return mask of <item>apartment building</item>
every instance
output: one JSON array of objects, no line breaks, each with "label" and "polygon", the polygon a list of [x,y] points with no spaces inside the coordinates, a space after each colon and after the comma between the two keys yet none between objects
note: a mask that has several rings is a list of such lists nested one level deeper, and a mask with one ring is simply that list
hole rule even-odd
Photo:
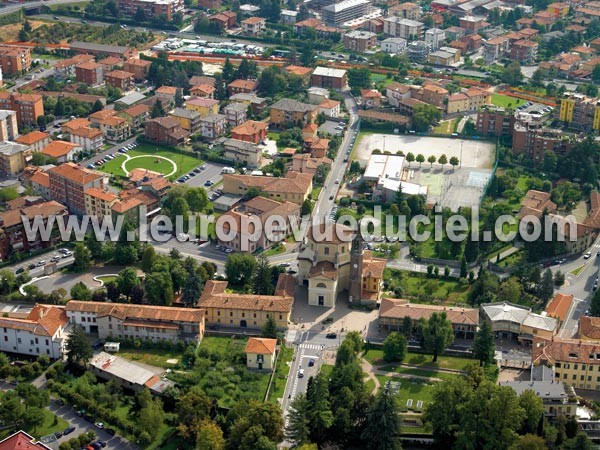
[{"label": "apartment building", "polygon": [[185,308],[149,305],[93,302],[72,300],[66,304],[66,314],[71,324],[81,326],[87,333],[97,334],[102,341],[113,338],[150,340],[154,342],[167,341],[174,343],[180,340],[189,343],[199,343],[204,335],[206,310],[198,308]]},{"label": "apartment building", "polygon": [[69,134],[69,138],[70,142],[77,145],[86,151],[95,151],[101,149],[104,144],[104,137],[102,133],[99,129],[90,127],[81,127]]},{"label": "apartment building", "polygon": [[478,135],[488,137],[507,137],[512,136],[515,120],[514,114],[512,110],[508,110],[500,107],[486,106],[478,111],[476,123],[477,133]]},{"label": "apartment building", "polygon": [[173,86],[166,86],[162,85],[154,91],[156,99],[160,100],[160,101],[166,111],[170,110],[174,106],[175,102],[175,97],[177,94],[178,88]]},{"label": "apartment building", "polygon": [[388,8],[389,15],[411,20],[418,20],[421,15],[421,7],[417,4],[409,2],[406,2],[392,7]]},{"label": "apartment building", "polygon": [[58,78],[67,78],[75,76],[75,67],[81,63],[92,62],[95,60],[95,56],[90,54],[78,54],[70,58],[58,61],[53,67],[54,72]]},{"label": "apartment building", "polygon": [[248,94],[252,93],[256,93],[258,88],[258,81],[254,80],[236,79],[227,85],[227,92],[229,96],[236,95],[234,94],[244,93]]},{"label": "apartment building", "polygon": [[124,118],[117,115],[115,110],[112,115],[98,120],[93,124],[98,127],[106,140],[114,142],[120,142],[130,138],[132,133],[130,123]]},{"label": "apartment building", "polygon": [[70,212],[74,214],[81,215],[85,214],[85,191],[93,187],[102,189],[104,185],[103,178],[101,174],[82,167],[71,162],[68,162],[48,170],[50,194],[51,198],[67,206]]},{"label": "apartment building", "polygon": [[30,49],[28,48],[15,47],[6,45],[0,45],[0,66],[2,70],[2,74],[11,76],[14,75],[19,75],[29,70],[31,66],[31,62]]},{"label": "apartment building", "polygon": [[[233,239],[223,240],[218,239],[219,244],[235,251],[247,251],[252,253],[259,249],[267,250],[275,244],[282,241],[292,233],[291,223],[299,223],[300,215],[300,205],[287,201],[278,201],[258,196],[230,210],[221,216],[217,222],[216,226],[221,227],[225,235],[233,235]],[[251,223],[249,217],[259,222],[262,226],[262,231],[258,236],[247,229],[246,224]],[[277,218],[277,230],[271,230],[267,233],[265,226],[272,217]],[[283,224],[280,219],[284,220]]]},{"label": "apartment building", "polygon": [[444,30],[436,28],[431,28],[426,30],[424,35],[424,39],[426,43],[430,46],[431,50],[435,51],[442,47],[446,38]]},{"label": "apartment building", "polygon": [[118,8],[121,13],[128,16],[135,16],[138,9],[142,10],[146,18],[150,19],[164,17],[167,21],[171,21],[175,13],[183,13],[184,9],[184,4],[183,0],[118,0],[117,3]]},{"label": "apartment building", "polygon": [[50,201],[41,203],[31,204],[26,203],[23,207],[8,210],[0,213],[0,258],[3,262],[16,254],[30,254],[30,252],[54,246],[60,242],[60,235],[52,234],[49,240],[42,240],[40,234],[36,235],[34,239],[29,239],[25,231],[24,218],[27,221],[30,229],[35,217],[40,217],[45,225],[51,216],[57,221],[64,219],[68,213],[65,206],[55,201]]},{"label": "apartment building", "polygon": [[37,118],[42,115],[44,115],[43,100],[42,96],[38,94],[24,94],[18,93],[0,92],[0,109],[16,111],[18,126],[37,126]]},{"label": "apartment building", "polygon": [[568,136],[564,135],[560,130],[542,128],[541,126],[528,124],[520,121],[516,121],[513,128],[513,153],[522,153],[526,155],[537,164],[542,163],[545,152],[552,151],[558,155],[564,155],[569,152],[572,144]]},{"label": "apartment building", "polygon": [[76,81],[82,83],[86,84],[89,86],[95,86],[100,84],[104,81],[103,78],[103,67],[101,64],[91,61],[89,62],[81,63],[75,67],[75,71]]},{"label": "apartment building", "polygon": [[339,91],[347,87],[348,84],[347,79],[347,71],[342,69],[336,69],[325,67],[319,67],[321,66],[315,68],[311,77],[311,87],[317,87]]},{"label": "apartment building", "polygon": [[352,20],[369,14],[371,7],[370,1],[366,0],[343,0],[343,1],[323,7],[321,11],[323,21],[327,24],[333,26],[338,26]]},{"label": "apartment building", "polygon": [[270,112],[270,123],[278,127],[284,127],[289,123],[296,124],[303,127],[309,124],[315,123],[318,113],[318,106],[304,103],[291,99],[284,98],[271,105]]},{"label": "apartment building", "polygon": [[451,66],[459,62],[460,58],[460,50],[450,47],[441,47],[440,49],[432,52],[428,54],[427,58],[429,63],[434,65],[447,66]]},{"label": "apartment building", "polygon": [[265,140],[267,136],[267,123],[249,120],[231,130],[231,135],[232,139],[243,141],[250,142],[254,144],[258,144]]},{"label": "apartment building", "polygon": [[5,177],[13,176],[21,173],[28,164],[32,156],[32,151],[28,146],[10,141],[0,142],[0,176]]},{"label": "apartment building", "polygon": [[234,102],[225,106],[222,111],[226,118],[227,123],[232,127],[236,127],[246,122],[247,118],[247,114],[248,108],[245,104],[241,103]]},{"label": "apartment building", "polygon": [[16,111],[6,110],[0,110],[0,141],[15,141],[18,135],[17,116]]},{"label": "apartment building", "polygon": [[484,17],[478,17],[468,15],[470,16],[460,17],[459,20],[459,26],[465,30],[471,33],[477,34],[481,30],[490,25],[484,19]]},{"label": "apartment building", "polygon": [[245,35],[252,36],[257,36],[266,30],[266,19],[259,17],[250,17],[246,19],[241,21],[242,31]]},{"label": "apartment building", "polygon": [[179,121],[171,117],[159,117],[161,118],[150,119],[146,121],[144,129],[144,134],[146,138],[153,142],[160,143],[173,146],[182,144],[189,138],[189,132],[182,128]]},{"label": "apartment building", "polygon": [[289,325],[295,290],[295,281],[292,275],[280,273],[274,295],[235,294],[227,292],[227,281],[220,281],[210,280],[206,282],[203,292],[196,306],[206,311],[206,322],[208,326],[236,327],[256,329],[261,329],[269,318],[273,319],[279,329],[286,329]]},{"label": "apartment building", "polygon": [[208,98],[214,98],[215,87],[209,84],[201,84],[193,86],[190,90],[190,95],[197,97]]},{"label": "apartment building", "polygon": [[33,152],[39,152],[50,143],[51,139],[49,133],[41,132],[36,130],[26,134],[18,137],[14,141],[20,144],[28,146]]},{"label": "apartment building", "polygon": [[201,116],[198,112],[190,110],[183,108],[175,108],[173,111],[169,112],[168,116],[172,117],[178,121],[183,129],[187,131],[191,134],[193,134],[199,131],[201,127]]},{"label": "apartment building", "polygon": [[135,80],[140,81],[147,79],[148,71],[151,65],[151,61],[140,59],[134,58],[130,58],[124,62],[123,66],[123,70],[127,72],[132,73]]},{"label": "apartment building", "polygon": [[510,48],[510,39],[505,36],[501,36],[489,39],[483,44],[483,57],[485,62],[489,64],[494,62],[505,57],[509,54]]},{"label": "apartment building", "polygon": [[82,146],[78,144],[71,142],[59,140],[55,140],[50,142],[42,151],[43,154],[47,156],[56,159],[57,163],[62,163],[73,160],[76,154],[82,151]]},{"label": "apartment building", "polygon": [[64,307],[49,305],[36,304],[26,318],[4,317],[0,318],[0,351],[8,353],[35,356],[45,355],[53,359],[61,358],[64,352],[66,339],[68,335],[67,326],[68,322]]},{"label": "apartment building", "polygon": [[344,48],[351,51],[363,53],[376,45],[377,41],[377,34],[372,32],[366,31],[357,30],[353,30],[348,32],[343,35],[343,40]]},{"label": "apartment building", "polygon": [[454,335],[456,339],[474,339],[479,327],[479,309],[473,308],[451,307],[436,305],[415,304],[403,299],[382,298],[378,317],[381,327],[390,332],[395,331],[400,332],[403,328],[404,317],[410,317],[413,325],[412,333],[415,338],[419,335],[419,323],[422,319],[428,320],[433,313],[445,313],[447,318],[452,324]]},{"label": "apartment building", "polygon": [[467,111],[469,104],[469,98],[463,93],[458,93],[451,95],[447,98],[446,111],[448,114],[452,114],[460,112]]},{"label": "apartment building", "polygon": [[263,160],[262,153],[262,149],[250,142],[240,140],[233,138],[231,139],[226,139],[223,143],[224,152],[223,157],[235,163],[239,163],[246,167],[254,169],[261,167]]},{"label": "apartment building", "polygon": [[382,52],[394,54],[399,54],[403,53],[406,49],[407,45],[407,40],[402,38],[388,38],[381,41],[380,48]]},{"label": "apartment building", "polygon": [[150,114],[150,106],[143,104],[138,104],[140,105],[135,105],[120,111],[116,115],[123,118],[128,122],[132,130],[137,130],[143,127],[146,120]]},{"label": "apartment building", "polygon": [[283,177],[273,177],[230,174],[224,174],[223,179],[223,192],[228,194],[243,195],[251,188],[256,188],[267,197],[279,201],[287,201],[302,205],[312,191],[312,175],[299,173],[291,171],[287,171]]},{"label": "apartment building", "polygon": [[113,205],[118,201],[118,197],[114,194],[103,189],[94,187],[88,189],[84,192],[85,200],[85,215],[98,217],[100,219],[106,216],[106,217],[110,218]]},{"label": "apartment building", "polygon": [[579,93],[573,92],[568,92],[560,99],[559,120],[565,123],[568,127],[577,131],[588,132],[595,130],[600,130],[600,99],[596,98],[591,98]]},{"label": "apartment building", "polygon": [[335,118],[339,117],[341,110],[341,104],[339,101],[327,99],[319,103],[319,108],[318,110],[319,114],[323,114],[328,117]]},{"label": "apartment building", "polygon": [[219,108],[219,101],[214,99],[206,98],[193,98],[185,102],[185,107],[186,109],[198,112],[202,117],[218,114]]},{"label": "apartment building", "polygon": [[226,117],[221,114],[210,114],[200,118],[200,134],[204,137],[210,139],[215,139],[225,134],[227,124]]},{"label": "apartment building", "polygon": [[384,21],[384,34],[389,36],[402,38],[408,40],[422,39],[424,31],[424,24],[417,21],[394,16],[392,17],[387,17]]},{"label": "apartment building", "polygon": [[132,89],[134,82],[134,75],[133,73],[121,70],[115,70],[109,72],[105,74],[104,78],[107,85],[126,91]]},{"label": "apartment building", "polygon": [[521,63],[531,63],[536,60],[539,44],[536,42],[524,39],[514,42],[511,47],[511,60],[517,61]]},{"label": "apartment building", "polygon": [[555,381],[567,383],[575,388],[595,390],[600,390],[600,343],[575,339],[564,339],[556,337],[551,339],[536,336],[533,341],[532,354],[532,364],[537,365],[546,365],[553,368]]}]

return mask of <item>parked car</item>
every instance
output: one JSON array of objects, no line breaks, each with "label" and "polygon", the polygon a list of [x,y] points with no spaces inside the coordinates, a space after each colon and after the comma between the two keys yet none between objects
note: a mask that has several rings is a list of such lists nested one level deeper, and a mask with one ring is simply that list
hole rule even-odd
[{"label": "parked car", "polygon": [[106,428],[108,429],[105,429],[105,432],[110,435],[113,436],[116,434],[115,430],[110,428]]},{"label": "parked car", "polygon": [[19,269],[18,267],[15,273],[17,274],[21,274],[20,273],[24,272],[25,269],[23,267],[19,267]]},{"label": "parked car", "polygon": [[327,339],[335,339],[337,338],[337,334],[335,333],[327,333],[326,336]]},{"label": "parked car", "polygon": [[76,428],[71,426],[67,428],[63,431],[63,435],[65,435],[65,436],[75,431]]},{"label": "parked car", "polygon": [[36,265],[32,263],[33,264],[29,264],[28,266],[28,270],[31,270],[36,268]]},{"label": "parked car", "polygon": [[313,367],[315,364],[315,360],[311,358],[308,363],[309,368],[310,367]]},{"label": "parked car", "polygon": [[96,422],[95,424],[94,422],[94,426],[95,426],[100,429],[104,429],[105,427],[104,423],[100,422]]},{"label": "parked car", "polygon": [[54,433],[54,436],[57,438],[55,439],[60,439],[63,435],[63,433],[64,432],[58,431]]},{"label": "parked car", "polygon": [[56,255],[57,256],[53,256],[50,260],[52,262],[56,262],[60,260],[61,258],[60,256]]},{"label": "parked car", "polygon": [[44,260],[39,261],[36,265],[37,267],[41,267],[45,265],[46,263],[46,261]]},{"label": "parked car", "polygon": [[304,376],[304,369],[300,368],[298,372],[298,378],[303,378]]},{"label": "parked car", "polygon": [[589,259],[591,256],[591,252],[588,251],[588,252],[584,254],[584,259]]}]

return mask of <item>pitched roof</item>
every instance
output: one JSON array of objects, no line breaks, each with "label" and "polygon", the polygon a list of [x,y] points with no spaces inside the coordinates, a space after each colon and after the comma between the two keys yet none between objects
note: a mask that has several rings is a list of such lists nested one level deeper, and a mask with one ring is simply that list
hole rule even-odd
[{"label": "pitched roof", "polygon": [[176,95],[178,87],[168,86],[161,86],[154,91],[157,93],[171,95]]},{"label": "pitched roof", "polygon": [[102,136],[102,132],[97,128],[87,127],[81,127],[71,132],[71,135],[77,136],[89,139],[93,139]]},{"label": "pitched roof", "polygon": [[445,312],[448,320],[455,324],[463,324],[477,326],[479,323],[479,310],[475,308],[470,308],[450,307],[438,305],[415,304],[411,303],[408,300],[400,299],[382,298],[379,313],[379,318],[385,318],[402,319],[407,316],[414,320],[418,320],[422,318],[427,319],[435,312]]},{"label": "pitched roof", "polygon": [[53,337],[60,327],[65,327],[68,321],[64,308],[51,305],[44,305],[36,304],[25,319],[5,317],[0,317],[0,327],[11,329],[27,331],[35,335]]},{"label": "pitched roof", "polygon": [[88,188],[84,193],[85,195],[100,199],[106,202],[111,202],[116,200],[117,196],[114,194],[98,188]]},{"label": "pitched roof", "polygon": [[76,148],[82,148],[79,144],[72,143],[66,141],[56,140],[49,143],[41,152],[46,155],[56,158],[62,157],[67,155]]},{"label": "pitched roof", "polygon": [[33,183],[37,184],[46,188],[49,188],[50,184],[49,179],[49,175],[46,173],[40,170],[41,171],[37,171],[30,177],[30,182]]},{"label": "pitched roof", "polygon": [[35,130],[22,136],[18,137],[15,141],[22,144],[27,145],[32,145],[45,139],[50,137],[50,134]]},{"label": "pitched roof", "polygon": [[557,293],[551,300],[546,307],[545,312],[550,316],[558,318],[562,321],[566,320],[569,311],[574,298],[574,296],[560,293]]},{"label": "pitched roof", "polygon": [[113,116],[118,112],[113,109],[106,109],[106,108],[99,111],[97,111],[89,115],[89,119],[90,118],[98,120],[103,120]]},{"label": "pitched roof", "polygon": [[138,104],[125,109],[120,112],[124,113],[132,117],[134,117],[140,115],[149,113],[151,109],[148,105],[142,104]]},{"label": "pitched roof", "polygon": [[122,79],[128,79],[133,78],[134,74],[133,73],[121,70],[115,70],[105,74],[105,77],[108,77]]},{"label": "pitched roof", "polygon": [[254,135],[262,131],[266,130],[267,126],[266,122],[261,122],[249,120],[232,129],[231,132],[232,133],[249,136]]},{"label": "pitched roof", "polygon": [[308,67],[298,66],[294,65],[290,65],[286,67],[285,66],[284,70],[291,74],[302,77],[306,76],[312,73],[313,69]]},{"label": "pitched roof", "polygon": [[92,181],[103,178],[103,175],[80,166],[71,162],[68,162],[52,168],[48,170],[49,173],[59,175],[72,181],[82,184],[86,184]]},{"label": "pitched roof", "polygon": [[256,338],[252,337],[248,339],[245,349],[245,353],[260,354],[274,354],[277,343],[277,339],[261,338]]},{"label": "pitched roof", "polygon": [[66,306],[66,311],[94,313],[99,317],[113,316],[123,319],[132,319],[161,321],[198,323],[203,321],[205,314],[205,310],[198,308],[184,308],[164,306],[134,304],[110,303],[70,300]]},{"label": "pitched roof", "polygon": [[255,80],[235,79],[237,80],[235,80],[228,84],[228,87],[234,87],[240,89],[248,90],[252,91],[257,89],[259,83]]},{"label": "pitched roof", "polygon": [[40,442],[36,442],[34,438],[25,432],[20,430],[0,441],[0,450],[51,450],[51,448]]},{"label": "pitched roof", "polygon": [[72,130],[77,129],[83,127],[90,126],[91,122],[86,119],[82,118],[76,118],[62,124],[61,127],[64,129],[68,128]]},{"label": "pitched roof", "polygon": [[532,362],[537,363],[548,363],[553,364],[556,362],[567,362],[592,364],[596,365],[600,364],[600,343],[574,339],[563,339],[556,337],[550,340],[534,336],[532,350]]},{"label": "pitched roof", "polygon": [[260,17],[250,17],[240,22],[243,24],[247,24],[251,25],[260,23],[265,22],[265,19]]},{"label": "pitched roof", "polygon": [[209,108],[219,104],[219,101],[215,99],[205,98],[200,97],[196,97],[186,101],[186,106],[188,105],[192,105],[202,107]]},{"label": "pitched roof", "polygon": [[319,107],[316,105],[308,104],[297,101],[292,99],[284,98],[271,105],[271,109],[281,110],[291,112],[303,112],[313,111]]}]

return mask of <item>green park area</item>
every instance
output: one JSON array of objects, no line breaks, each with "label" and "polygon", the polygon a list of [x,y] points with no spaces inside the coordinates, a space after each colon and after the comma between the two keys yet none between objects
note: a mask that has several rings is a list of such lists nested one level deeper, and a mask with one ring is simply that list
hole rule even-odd
[{"label": "green park area", "polygon": [[99,169],[105,172],[118,176],[126,176],[123,166],[128,171],[138,168],[146,169],[167,175],[172,179],[176,178],[189,172],[200,164],[200,160],[192,156],[180,153],[164,148],[147,144],[142,144],[130,151],[125,155],[117,153],[118,156],[102,165]]},{"label": "green park area", "polygon": [[387,290],[392,291],[396,295],[403,298],[408,298],[414,301],[428,301],[439,300],[448,305],[457,304],[463,304],[468,302],[468,295],[471,289],[471,285],[465,280],[452,277],[444,277],[444,267],[440,267],[438,276],[429,276],[423,273],[416,273],[392,269],[385,269],[384,274],[384,282]]},{"label": "green park area", "polygon": [[526,103],[526,101],[518,98],[505,95],[501,94],[492,94],[491,99],[492,104],[501,107],[509,108],[510,107],[516,107]]},{"label": "green park area", "polygon": [[[403,364],[420,368],[436,370],[436,369],[465,370],[469,365],[474,363],[474,359],[442,355],[438,357],[436,362],[433,361],[433,356],[428,354],[408,352],[403,362]],[[383,358],[383,350],[379,348],[369,348],[363,357],[372,364],[375,365],[383,365],[387,364]],[[430,376],[429,373],[423,376]]]}]

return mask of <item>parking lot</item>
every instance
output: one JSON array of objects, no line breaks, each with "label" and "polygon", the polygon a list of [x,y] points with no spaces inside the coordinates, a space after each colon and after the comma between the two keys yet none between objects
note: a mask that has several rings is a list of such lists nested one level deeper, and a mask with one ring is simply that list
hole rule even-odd
[{"label": "parking lot", "polygon": [[94,161],[87,164],[87,169],[95,169],[107,162],[116,158],[120,156],[120,154],[125,154],[138,146],[137,142],[133,141],[133,142],[124,143],[117,151],[115,146],[111,152],[107,152],[106,154],[98,156]]},{"label": "parking lot", "polygon": [[[345,127],[346,122],[342,119],[336,121],[328,120],[323,123],[319,128],[318,131],[327,133],[333,135],[340,135],[343,131]],[[343,123],[345,125],[340,125]]]},{"label": "parking lot", "polygon": [[185,181],[185,184],[190,187],[203,187],[209,190],[210,186],[205,183],[209,182],[213,185],[220,183],[222,179],[222,171],[225,165],[211,162],[206,162],[201,165],[206,167],[194,176]]},{"label": "parking lot", "polygon": [[49,263],[56,262],[58,269],[71,265],[75,261],[71,251],[66,249],[60,249],[57,251],[52,251],[21,262],[10,267],[8,269],[13,271],[17,275],[27,270],[32,277],[44,275],[44,267]]}]

